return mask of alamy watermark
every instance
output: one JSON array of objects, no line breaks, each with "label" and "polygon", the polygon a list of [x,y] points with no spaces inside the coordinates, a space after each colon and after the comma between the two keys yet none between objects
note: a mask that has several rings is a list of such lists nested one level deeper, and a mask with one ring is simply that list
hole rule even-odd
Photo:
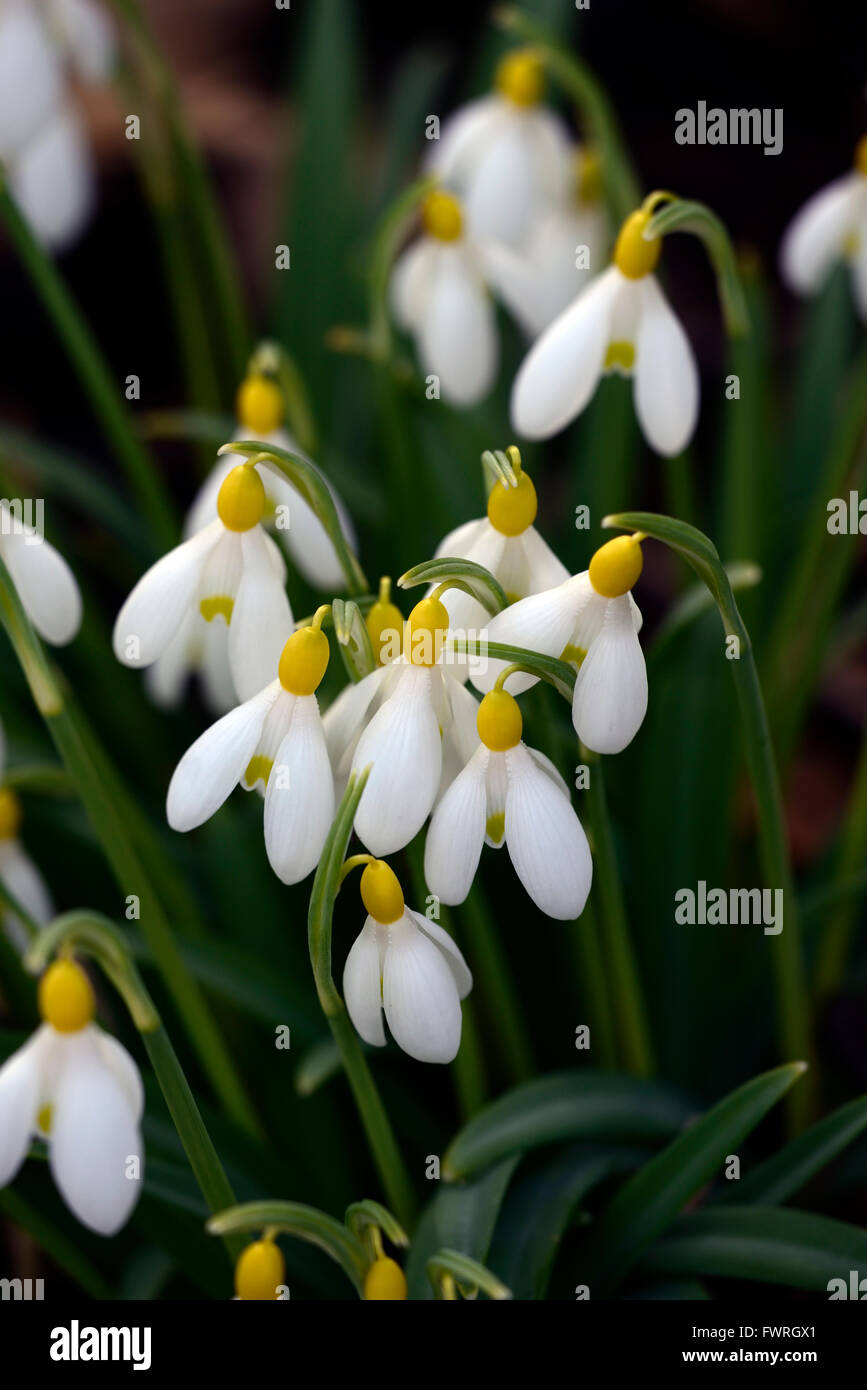
[{"label": "alamy watermark", "polygon": [[44,498],[18,498],[8,499],[4,498],[0,500],[0,535],[24,535],[25,545],[40,545],[44,538]]},{"label": "alamy watermark", "polygon": [[696,108],[679,108],[675,114],[675,141],[681,145],[763,145],[765,155],[779,155],[783,148],[783,108],[729,108],[709,107],[705,101],[699,101]]},{"label": "alamy watermark", "polygon": [[762,925],[765,935],[778,935],[783,929],[783,889],[708,888],[706,881],[700,880],[695,889],[682,887],[675,892],[675,922],[679,924],[698,925]]}]

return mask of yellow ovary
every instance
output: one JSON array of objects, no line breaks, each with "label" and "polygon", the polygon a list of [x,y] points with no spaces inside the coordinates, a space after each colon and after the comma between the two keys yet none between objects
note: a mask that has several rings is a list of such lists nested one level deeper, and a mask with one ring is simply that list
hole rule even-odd
[{"label": "yellow ovary", "polygon": [[620,536],[608,542],[596,551],[590,562],[589,569],[590,582],[596,592],[606,598],[617,598],[631,590],[642,572],[643,558],[640,541],[633,536]]},{"label": "yellow ovary", "polygon": [[363,903],[369,915],[376,921],[383,925],[387,925],[399,919],[404,914],[405,902],[400,883],[392,870],[383,860],[373,860],[363,871],[360,882],[360,891]]},{"label": "yellow ovary", "polygon": [[462,236],[463,220],[460,202],[452,195],[440,190],[433,190],[424,200],[421,211],[422,224],[426,232],[435,239],[444,242],[454,242]]},{"label": "yellow ovary", "polygon": [[534,49],[526,48],[508,53],[500,62],[496,71],[494,85],[499,92],[517,106],[528,107],[538,104],[544,94],[545,76],[542,61]]},{"label": "yellow ovary", "polygon": [[283,399],[281,391],[275,382],[261,374],[251,374],[241,384],[237,392],[236,405],[237,416],[242,428],[258,438],[269,435],[279,427],[283,420]]},{"label": "yellow ovary", "polygon": [[220,519],[228,530],[235,532],[247,532],[260,522],[266,510],[266,496],[263,482],[255,467],[248,463],[233,468],[221,485],[217,500],[217,509]]},{"label": "yellow ovary", "polygon": [[85,972],[75,961],[68,959],[59,959],[49,966],[40,979],[38,987],[38,1004],[41,1017],[57,1031],[63,1033],[78,1032],[92,1022],[95,1012],[95,998],[91,984]]},{"label": "yellow ovary", "polygon": [[328,665],[330,650],[327,637],[319,628],[308,626],[298,630],[287,640],[280,658],[278,672],[280,683],[288,693],[298,696],[312,695],[320,684]]},{"label": "yellow ovary", "polygon": [[536,490],[529,476],[521,470],[514,487],[501,480],[495,482],[489,495],[486,513],[492,526],[503,535],[510,537],[519,536],[532,525],[536,517],[538,506]]},{"label": "yellow ovary", "polygon": [[662,244],[660,237],[648,242],[643,235],[652,215],[648,210],[639,209],[627,217],[620,230],[613,254],[613,262],[624,276],[630,279],[640,279],[654,270],[660,258]]},{"label": "yellow ovary", "polygon": [[406,623],[404,634],[404,652],[410,663],[416,666],[432,667],[439,660],[448,630],[449,618],[447,610],[438,598],[432,596],[419,602],[412,610]]},{"label": "yellow ovary", "polygon": [[495,689],[485,695],[479,706],[477,717],[477,731],[482,742],[490,751],[502,752],[513,748],[520,742],[522,733],[522,717],[517,702],[511,694],[502,689]]},{"label": "yellow ovary", "polygon": [[235,1290],[238,1297],[245,1301],[276,1300],[278,1287],[285,1283],[285,1262],[282,1253],[273,1241],[261,1240],[246,1247],[239,1257],[235,1271]]},{"label": "yellow ovary", "polygon": [[395,1261],[385,1256],[380,1256],[371,1264],[366,1273],[364,1281],[364,1297],[366,1301],[406,1300],[407,1295],[407,1283],[403,1270]]}]

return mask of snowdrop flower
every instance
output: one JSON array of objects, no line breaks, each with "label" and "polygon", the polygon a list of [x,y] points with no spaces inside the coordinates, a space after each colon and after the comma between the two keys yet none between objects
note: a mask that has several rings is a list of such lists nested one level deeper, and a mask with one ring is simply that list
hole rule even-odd
[{"label": "snowdrop flower", "polygon": [[589,403],[603,373],[613,371],[634,378],[633,394],[637,416],[648,443],[661,455],[674,456],[688,444],[697,422],[699,393],[698,373],[688,340],[652,272],[661,254],[661,239],[647,240],[643,235],[652,215],[655,194],[625,220],[616,242],[612,265],[590,283],[534,344],[519,370],[512,389],[511,415],[514,428],[528,439],[548,438],[569,424]]},{"label": "snowdrop flower", "polygon": [[270,679],[292,626],[291,609],[284,588],[285,568],[276,545],[261,527],[267,501],[261,477],[252,464],[235,466],[221,484],[217,500],[217,519],[163,557],[140,579],[117,616],[113,639],[117,659],[132,667],[147,667],[164,653],[191,614],[199,613],[206,622],[222,622],[228,627],[228,661],[238,697],[246,701]]},{"label": "snowdrop flower", "polygon": [[[648,696],[646,669],[638,635],[642,619],[630,591],[640,575],[643,562],[639,533],[607,542],[594,554],[588,570],[545,593],[529,597],[492,618],[488,631],[489,640],[526,648],[559,658],[578,667],[572,707],[573,724],[582,742],[595,753],[621,752],[637,733],[646,712]],[[504,667],[503,661],[489,661],[486,672],[472,677],[479,690],[491,690]],[[536,677],[517,672],[511,679],[513,693],[519,693],[535,683]]]},{"label": "snowdrop flower", "polygon": [[229,659],[228,630],[225,623],[216,621],[206,622],[199,610],[190,610],[183,619],[176,633],[153,664],[146,669],[144,679],[146,690],[155,704],[164,709],[174,709],[180,704],[191,674],[198,676],[204,703],[214,714],[222,714],[234,707],[237,700]]},{"label": "snowdrop flower", "polygon": [[403,1051],[418,1061],[436,1063],[452,1062],[459,1050],[462,1024],[460,1001],[472,988],[472,976],[455,942],[437,923],[406,907],[401,887],[390,866],[379,860],[370,861],[362,874],[360,892],[368,915],[361,932],[348,953],[343,978],[343,990],[348,1013],[361,1038],[371,1046],[383,1046],[386,1041],[382,1018],[383,1011],[392,1036]]},{"label": "snowdrop flower", "polygon": [[80,626],[82,611],[81,595],[71,569],[56,549],[46,541],[36,528],[27,524],[4,499],[0,504],[0,557],[8,569],[22,604],[36,631],[51,645],[64,645],[71,641]]},{"label": "snowdrop flower", "polygon": [[[0,882],[38,924],[43,925],[53,918],[54,911],[50,893],[39,871],[24,848],[18,836],[21,820],[21,810],[18,798],[10,787],[0,787]],[[22,953],[30,942],[26,929],[14,912],[0,909],[0,920],[12,944]],[[0,771],[4,760],[2,731],[0,731]]]},{"label": "snowdrop flower", "polygon": [[[503,480],[496,481],[489,494],[486,517],[463,524],[447,535],[437,549],[436,556],[461,558],[475,562],[487,569],[499,581],[511,604],[528,595],[555,587],[569,577],[568,571],[546,544],[533,525],[538,505],[535,487],[522,467],[518,450],[512,446],[509,454],[518,478],[514,486]],[[486,608],[471,595],[454,587],[443,595],[442,601],[449,615],[449,625],[453,634],[486,633],[490,619]],[[455,674],[466,672],[482,658],[471,658],[455,662]]]},{"label": "snowdrop flower", "polygon": [[[255,465],[264,485],[267,503],[263,524],[273,528],[293,565],[312,587],[331,592],[345,588],[345,577],[328,533],[310,504],[284,477],[268,466],[267,459]],[[272,443],[294,453],[300,453],[297,444],[282,426],[284,415],[283,395],[277,384],[264,374],[253,372],[243,381],[238,392],[236,406],[239,427],[238,438]],[[243,462],[242,455],[227,453],[220,456],[195,498],[185,523],[185,535],[193,535],[211,522],[216,514],[217,500],[222,483],[234,467]],[[328,480],[324,480],[333,499],[343,533],[351,548],[355,547],[355,535],[346,507]]]},{"label": "snowdrop flower", "polygon": [[535,222],[550,206],[561,203],[568,188],[571,169],[571,143],[567,128],[557,115],[540,104],[545,89],[542,62],[532,49],[518,49],[506,55],[497,68],[494,93],[463,106],[444,126],[440,139],[434,143],[427,167],[464,200],[468,228],[472,237],[481,242],[494,241],[517,247],[525,245]]},{"label": "snowdrop flower", "polygon": [[522,885],[540,910],[554,918],[571,921],[581,914],[589,893],[593,865],[585,833],[573,808],[566,785],[547,758],[522,743],[522,717],[515,698],[502,687],[514,668],[506,668],[494,689],[484,696],[478,709],[478,748],[461,773],[452,783],[435,810],[426,838],[425,877],[430,890],[448,905],[464,902],[474,879],[484,842],[498,849],[505,843]]},{"label": "snowdrop flower", "polygon": [[44,6],[28,0],[6,0],[0,9],[0,156],[8,169],[11,191],[40,239],[51,248],[61,249],[76,237],[89,215],[93,199],[93,167],[83,125],[74,103],[65,68],[67,58],[76,76],[87,84],[107,79],[114,59],[114,33],[101,8],[90,0],[48,0]]},{"label": "snowdrop flower", "polygon": [[239,783],[245,790],[260,789],[264,794],[264,836],[269,863],[280,879],[288,885],[302,880],[317,864],[334,815],[334,784],[315,693],[329,664],[329,643],[320,625],[329,608],[319,608],[311,625],[299,629],[286,642],[278,665],[278,676],[257,694],[220,719],[195,741],[178,764],[167,792],[167,819],[173,829],[184,832],[201,825],[215,813]]},{"label": "snowdrop flower", "polygon": [[529,338],[534,339],[565,309],[598,271],[607,250],[607,221],[601,187],[601,172],[598,156],[578,146],[572,156],[575,172],[563,200],[543,211],[533,222],[525,243],[516,248],[501,242],[486,243],[484,249],[484,263],[488,279],[498,296],[514,315]]},{"label": "snowdrop flower", "polygon": [[499,353],[494,307],[485,284],[481,253],[473,241],[464,235],[464,219],[459,201],[446,192],[434,191],[427,196],[422,207],[422,221],[425,234],[400,256],[393,270],[390,290],[393,312],[400,327],[413,336],[424,373],[437,378],[442,399],[463,408],[477,403],[489,393],[496,375]]},{"label": "snowdrop flower", "polygon": [[[462,764],[461,753],[467,734],[467,702],[474,711],[475,701],[444,664],[449,654],[443,651],[450,618],[440,596],[443,586],[415,606],[406,622],[402,655],[397,661],[370,674],[359,682],[329,721],[329,746],[334,749],[337,777],[341,776],[348,746],[352,746],[351,772],[372,767],[356,813],[355,831],[370,852],[382,856],[403,848],[421,828],[443,788]],[[444,734],[451,733],[451,758],[444,757]],[[370,706],[375,703],[375,711],[370,718]]]},{"label": "snowdrop flower", "polygon": [[781,267],[784,278],[792,289],[801,295],[812,295],[820,289],[835,262],[842,257],[850,262],[856,299],[861,316],[867,319],[867,134],[856,146],[853,171],[832,182],[811,197],[798,213],[787,230],[781,247]]},{"label": "snowdrop flower", "polygon": [[139,1128],[143,1107],[143,1090],[138,1068],[126,1049],[94,1023],[95,1001],[92,988],[83,968],[68,958],[53,962],[40,980],[38,996],[43,1025],[0,1069],[0,1186],[9,1183],[22,1165],[34,1136],[47,1140],[51,1173],[66,1204],[81,1223],[101,1235],[113,1235],[125,1224],[140,1194],[143,1171],[143,1146]]}]

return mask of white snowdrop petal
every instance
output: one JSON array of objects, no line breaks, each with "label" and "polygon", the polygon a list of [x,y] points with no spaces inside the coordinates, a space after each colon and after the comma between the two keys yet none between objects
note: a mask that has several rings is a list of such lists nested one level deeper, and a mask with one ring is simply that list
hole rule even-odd
[{"label": "white snowdrop petal", "polygon": [[470,890],[478,867],[485,836],[486,807],[485,772],[488,760],[488,750],[480,746],[477,752],[448,788],[433,814],[426,838],[424,863],[425,879],[430,890],[448,905],[462,903]]},{"label": "white snowdrop petal", "polygon": [[53,250],[61,250],[77,237],[89,215],[94,201],[94,176],[92,158],[81,119],[71,103],[62,106],[28,143],[11,167],[9,178],[13,194],[38,237]]},{"label": "white snowdrop petal", "polygon": [[465,765],[474,754],[480,743],[477,727],[479,703],[466,687],[456,680],[447,675],[445,688],[450,712],[450,718],[444,730],[444,741],[448,741],[456,750],[460,758],[461,766]]},{"label": "white snowdrop petal", "polygon": [[592,876],[592,861],[586,836],[569,799],[565,797],[547,773],[540,768],[521,744],[506,754],[508,777],[505,814],[505,836],[510,857],[516,872],[528,894],[543,912],[557,920],[571,920],[580,915],[589,893]]},{"label": "white snowdrop petal", "polygon": [[594,393],[601,374],[609,338],[609,328],[616,298],[625,283],[615,267],[611,267],[583,289],[575,301],[549,326],[530,350],[516,377],[511,394],[511,419],[516,432],[530,439],[547,438],[561,430],[582,411]]},{"label": "white snowdrop petal", "polygon": [[4,533],[0,539],[0,548],[24,607],[39,634],[52,645],[63,645],[72,640],[79,628],[82,614],[82,601],[77,582],[67,562],[53,546],[32,529],[8,529],[8,511],[4,508]]},{"label": "white snowdrop petal", "polygon": [[10,2],[0,6],[0,145],[4,158],[11,158],[36,134],[61,104],[64,86],[60,57],[50,39],[37,7],[29,0]]},{"label": "white snowdrop petal", "polygon": [[393,268],[389,288],[390,303],[396,322],[406,332],[413,332],[419,327],[425,312],[430,291],[431,277],[435,266],[437,246],[431,238],[423,236],[399,256]]},{"label": "white snowdrop petal", "polygon": [[846,237],[867,213],[867,182],[859,173],[851,172],[832,182],[812,196],[797,214],[787,229],[781,246],[780,263],[783,276],[791,288],[800,294],[811,294],[818,291],[836,259],[842,255]]},{"label": "white snowdrop petal", "polygon": [[282,650],[293,629],[292,611],[282,582],[275,568],[270,549],[274,544],[257,525],[239,537],[242,553],[242,574],[229,625],[228,648],[229,663],[238,698],[243,701],[260,691],[275,678]]},{"label": "white snowdrop petal", "polygon": [[133,1119],[137,1124],[141,1119],[144,1108],[144,1088],[139,1068],[126,1048],[112,1035],[93,1024],[92,1033],[96,1047],[103,1064],[113,1073],[126,1096]]},{"label": "white snowdrop petal", "polygon": [[84,1225],[102,1235],[113,1235],[125,1224],[140,1194],[144,1167],[144,1154],[141,1136],[125,1089],[110,1066],[106,1066],[89,1030],[63,1037],[64,1062],[53,1098],[49,1153],[50,1169],[66,1204]]},{"label": "white snowdrop petal", "polygon": [[79,75],[83,81],[93,83],[104,81],[110,77],[116,50],[115,31],[103,7],[90,0],[52,0],[52,9],[65,46],[68,50]]},{"label": "white snowdrop petal", "polygon": [[217,715],[227,712],[237,703],[237,699],[229,659],[228,634],[224,624],[219,622],[206,623],[200,619],[203,632],[200,659],[200,671],[204,700],[212,712]]},{"label": "white snowdrop petal", "polygon": [[593,751],[606,754],[619,753],[629,744],[641,725],[647,709],[648,691],[645,661],[626,596],[609,600],[603,625],[578,672],[573,699],[573,724],[583,743]]},{"label": "white snowdrop petal", "polygon": [[12,1180],[27,1155],[38,1112],[42,1080],[42,1066],[47,1038],[43,1026],[0,1066],[0,1186],[4,1186]]},{"label": "white snowdrop petal", "polygon": [[[480,249],[487,281],[498,297],[516,319],[529,339],[535,339],[551,320],[542,290],[541,267],[529,258],[528,254],[498,241],[488,241]],[[571,300],[579,286],[578,278],[573,276]]]},{"label": "white snowdrop petal", "polygon": [[393,667],[385,666],[376,669],[356,683],[351,683],[344,688],[322,716],[323,727],[330,758],[335,768],[338,768],[347,750],[358,736],[371,705],[379,693]]},{"label": "white snowdrop petal", "polygon": [[187,831],[202,824],[220,807],[240,780],[257,746],[266,716],[281,690],[279,682],[274,681],[256,696],[229,712],[202,734],[185,753],[174,772],[167,794],[167,820],[176,831]]},{"label": "white snowdrop petal", "polygon": [[[54,917],[54,905],[49,891],[41,874],[19,840],[13,838],[0,842],[0,880],[9,892],[38,924],[46,925]],[[29,943],[29,936],[23,924],[14,912],[4,910],[0,914],[4,927],[18,950],[25,951]]]},{"label": "white snowdrop petal", "polygon": [[533,152],[534,165],[540,193],[539,202],[546,200],[554,205],[561,204],[572,195],[572,186],[574,181],[575,153],[568,128],[560,116],[548,106],[541,104],[522,113],[523,121]]},{"label": "white snowdrop petal", "polygon": [[490,94],[465,104],[442,124],[439,140],[432,141],[423,164],[427,170],[438,174],[443,181],[460,192],[472,174],[475,161],[490,145],[502,123],[506,108],[504,100],[496,94]]},{"label": "white snowdrop petal", "polygon": [[474,519],[468,522],[463,523],[445,536],[435,551],[435,558],[448,557],[466,558],[473,545],[484,527],[489,524],[487,517]]},{"label": "white snowdrop petal", "polygon": [[221,521],[216,521],[165,555],[140,579],[119,612],[113,632],[113,646],[116,657],[124,664],[135,667],[147,666],[157,658],[173,638],[187,613],[195,602],[200,574],[209,554],[225,533]]},{"label": "white snowdrop petal", "polygon": [[386,1040],[383,1022],[381,986],[381,959],[376,926],[370,917],[348,953],[343,976],[343,993],[348,1013],[356,1030],[365,1042],[372,1046],[385,1046]]},{"label": "white snowdrop petal", "polygon": [[[575,576],[555,588],[522,599],[491,619],[488,625],[489,642],[516,646],[559,658],[571,638],[578,612],[583,601],[583,581],[581,576]],[[476,688],[485,693],[492,689],[497,677],[508,663],[498,659],[488,658],[483,668],[481,661],[471,677]],[[520,672],[510,676],[506,683],[509,693],[519,694],[535,684],[537,678]]]},{"label": "white snowdrop petal", "polygon": [[477,160],[464,196],[466,223],[472,237],[480,243],[495,241],[517,248],[525,241],[538,210],[539,174],[537,153],[522,114],[509,112],[497,134]]},{"label": "white snowdrop petal", "polygon": [[567,799],[571,800],[571,791],[564,778],[551,760],[540,750],[524,745],[527,752],[542,772],[550,778],[555,785]]},{"label": "white snowdrop petal", "polygon": [[447,1063],[453,1060],[459,1050],[462,1020],[459,996],[453,973],[443,954],[407,914],[402,919],[388,927],[388,945],[384,953],[382,983],[383,1004],[389,1028],[397,1044],[418,1062]]},{"label": "white snowdrop petal", "polygon": [[439,786],[442,756],[441,737],[431,698],[431,673],[430,669],[405,666],[390,698],[384,702],[360,738],[353,759],[353,770],[359,771],[372,764],[370,775],[361,799],[355,822],[356,832],[371,853],[383,857],[404,847],[420,829],[431,809]]},{"label": "white snowdrop petal", "polygon": [[856,302],[862,318],[867,322],[867,209],[865,209],[861,239],[857,250],[851,261],[851,265]]},{"label": "white snowdrop petal", "polygon": [[520,540],[525,552],[529,576],[529,594],[536,594],[555,588],[564,583],[571,577],[565,565],[561,562],[534,527],[530,526],[522,533]]},{"label": "white snowdrop petal", "polygon": [[289,729],[279,748],[267,783],[264,808],[264,836],[269,863],[279,878],[288,885],[298,882],[314,869],[319,860],[334,814],[334,784],[316,699],[313,695],[296,698]]},{"label": "white snowdrop petal", "polygon": [[680,452],[690,440],[698,419],[699,389],[698,373],[689,340],[653,276],[649,275],[641,282],[642,306],[637,332],[634,389],[636,411],[645,436],[653,448],[662,455],[672,456]]},{"label": "white snowdrop petal", "polygon": [[456,942],[439,923],[412,909],[407,909],[408,913],[419,928],[434,944],[442,952],[451,971],[458,991],[459,998],[465,998],[472,988],[473,977]]},{"label": "white snowdrop petal", "polygon": [[469,259],[464,244],[438,247],[424,314],[418,329],[419,352],[425,372],[439,377],[441,396],[457,406],[471,406],[484,398],[492,387],[497,370],[499,349],[493,305],[479,276]]}]

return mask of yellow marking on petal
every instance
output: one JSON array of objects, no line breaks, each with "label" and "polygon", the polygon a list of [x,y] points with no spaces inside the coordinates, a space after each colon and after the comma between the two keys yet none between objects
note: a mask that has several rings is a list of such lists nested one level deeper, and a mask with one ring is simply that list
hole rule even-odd
[{"label": "yellow marking on petal", "polygon": [[842,254],[846,259],[854,260],[858,253],[860,248],[860,238],[858,232],[853,229],[847,233],[843,241],[842,248]]},{"label": "yellow marking on petal", "polygon": [[503,839],[505,827],[505,816],[504,812],[498,812],[493,815],[488,817],[486,821],[486,836],[495,844],[499,844]]},{"label": "yellow marking on petal", "polygon": [[202,599],[199,604],[201,616],[209,623],[216,617],[223,617],[227,625],[230,624],[234,606],[234,599],[225,595],[218,595]]},{"label": "yellow marking on petal", "polygon": [[609,343],[606,353],[603,370],[607,372],[616,369],[626,374],[632,373],[635,360],[635,350],[633,344],[624,340],[616,340]]},{"label": "yellow marking on petal", "polygon": [[46,1136],[50,1135],[53,1115],[51,1104],[45,1104],[39,1110],[37,1116],[37,1127],[42,1134]]},{"label": "yellow marking on petal", "polygon": [[17,835],[21,820],[21,811],[19,799],[10,788],[0,788],[0,841],[12,839]]},{"label": "yellow marking on petal", "polygon": [[266,788],[273,765],[273,760],[264,755],[254,755],[249,761],[243,777],[244,784],[249,788],[253,788],[260,779]]},{"label": "yellow marking on petal", "polygon": [[613,253],[613,262],[624,276],[629,279],[639,279],[652,272],[658,263],[662,247],[661,237],[646,241],[643,234],[653,213],[649,210],[642,208],[632,213],[622,224]]},{"label": "yellow marking on petal", "polygon": [[568,664],[572,664],[579,668],[586,657],[587,653],[586,649],[571,644],[567,644],[560,655],[560,660]]}]

